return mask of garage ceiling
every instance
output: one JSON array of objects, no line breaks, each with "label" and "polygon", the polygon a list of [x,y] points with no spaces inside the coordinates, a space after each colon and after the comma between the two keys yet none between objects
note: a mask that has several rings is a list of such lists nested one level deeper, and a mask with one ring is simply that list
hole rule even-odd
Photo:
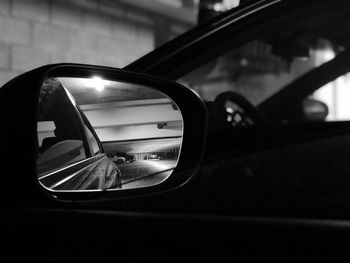
[{"label": "garage ceiling", "polygon": [[144,153],[163,152],[168,151],[174,149],[179,149],[181,145],[182,139],[183,138],[179,137],[174,138],[162,138],[142,140],[125,141],[107,142],[102,142],[105,152],[109,153],[110,152],[114,152],[137,153]]}]

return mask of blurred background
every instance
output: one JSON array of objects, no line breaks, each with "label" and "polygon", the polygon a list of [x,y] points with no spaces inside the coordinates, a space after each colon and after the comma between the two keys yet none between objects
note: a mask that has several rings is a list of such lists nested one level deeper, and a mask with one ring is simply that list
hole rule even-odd
[{"label": "blurred background", "polygon": [[198,14],[199,7],[207,7],[211,10],[215,9],[219,12],[236,5],[240,1],[236,0],[145,0],[141,1],[137,0],[0,0],[0,85],[19,74],[44,64],[66,62],[84,63],[117,67],[122,67],[152,50],[156,47],[182,33],[197,24],[198,20],[203,20],[213,15],[213,12],[202,12],[199,19]]}]

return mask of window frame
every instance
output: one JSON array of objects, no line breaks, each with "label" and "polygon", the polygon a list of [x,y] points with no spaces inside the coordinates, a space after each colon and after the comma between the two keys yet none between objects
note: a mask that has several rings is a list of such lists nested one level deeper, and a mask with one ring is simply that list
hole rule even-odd
[{"label": "window frame", "polygon": [[86,132],[84,128],[84,122],[81,115],[78,107],[79,107],[74,98],[68,90],[63,86],[64,90],[69,98],[72,105],[76,114],[78,123],[80,124],[79,127],[79,129],[82,135],[83,142],[84,148],[86,155],[86,159],[87,159],[94,156],[91,151],[87,136]]},{"label": "window frame", "polygon": [[[45,177],[48,175],[55,174],[56,172],[66,168],[66,167],[70,167],[82,162],[90,158],[91,154],[86,136],[86,134],[82,125],[82,120],[78,110],[77,109],[75,101],[71,94],[68,92],[66,88],[62,85],[62,90],[65,94],[69,100],[69,104],[71,108],[71,113],[73,114],[72,119],[77,123],[83,144],[84,149],[85,157],[79,160],[72,163],[70,163],[61,167],[55,168],[53,170],[49,170],[41,173],[40,175],[38,174],[39,179],[40,178]],[[36,132],[37,139],[38,145],[39,147],[39,141],[38,132]]]},{"label": "window frame", "polygon": [[[76,104],[77,111],[78,111],[81,118],[81,120],[83,124],[92,134],[99,148],[99,152],[98,154],[94,154],[92,151],[92,147],[88,141],[87,139],[87,142],[89,146],[90,154],[91,157],[101,154],[105,154],[103,147],[94,129],[84,113],[78,104]],[[85,128],[84,130],[86,138],[88,138],[88,136],[86,133]]]}]

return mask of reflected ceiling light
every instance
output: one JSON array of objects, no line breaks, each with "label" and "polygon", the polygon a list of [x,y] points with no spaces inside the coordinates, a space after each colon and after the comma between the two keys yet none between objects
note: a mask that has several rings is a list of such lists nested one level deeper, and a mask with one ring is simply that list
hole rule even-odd
[{"label": "reflected ceiling light", "polygon": [[240,2],[240,0],[222,0],[222,2],[220,3],[216,3],[213,5],[213,9],[218,12],[223,12],[238,6]]},{"label": "reflected ceiling light", "polygon": [[94,88],[98,91],[103,91],[105,87],[104,82],[102,78],[97,76],[95,76],[89,79],[84,79],[84,83],[86,87],[93,88]]}]

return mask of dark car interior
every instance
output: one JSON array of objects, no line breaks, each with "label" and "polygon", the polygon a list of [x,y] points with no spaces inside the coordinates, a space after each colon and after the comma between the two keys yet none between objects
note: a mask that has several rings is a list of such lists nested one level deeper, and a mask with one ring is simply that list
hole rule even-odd
[{"label": "dark car interior", "polygon": [[[221,101],[222,114],[213,114],[213,119],[218,123],[217,116],[221,116],[221,126],[215,126],[209,134],[206,157],[208,161],[219,165],[210,173],[215,178],[215,174],[226,175],[217,179],[217,188],[223,189],[227,185],[226,194],[219,197],[215,204],[216,209],[223,211],[229,211],[232,204],[229,200],[242,200],[234,205],[237,210],[246,213],[275,215],[328,217],[333,216],[346,217],[348,212],[337,207],[346,204],[350,193],[350,181],[348,175],[349,138],[350,126],[348,121],[330,122],[323,120],[313,121],[305,120],[299,109],[303,98],[323,85],[348,72],[348,52],[344,51],[333,60],[308,73],[289,85],[257,107],[242,103],[242,99],[236,95],[228,97],[241,107],[254,120],[258,114],[263,116],[256,121],[257,125],[241,125],[227,121],[228,113],[224,111],[225,103]],[[219,99],[209,103],[211,112],[215,112]],[[230,176],[231,183],[227,184],[226,179]],[[216,98],[224,97],[225,93]],[[256,111],[251,110],[252,106]]]}]

